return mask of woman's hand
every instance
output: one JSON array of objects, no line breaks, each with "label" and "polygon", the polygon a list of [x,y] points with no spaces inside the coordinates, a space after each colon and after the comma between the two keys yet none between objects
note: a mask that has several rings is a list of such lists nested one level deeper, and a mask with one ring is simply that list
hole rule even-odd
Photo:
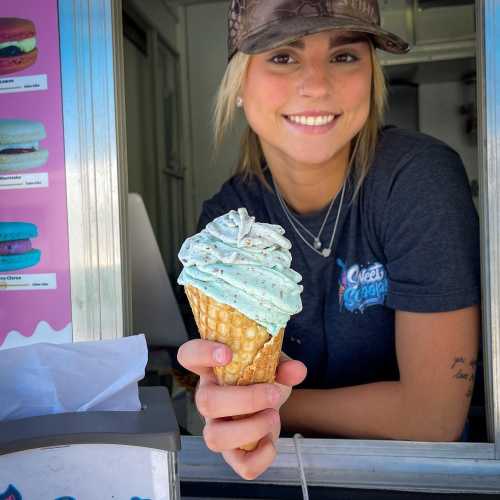
[{"label": "woman's hand", "polygon": [[[292,387],[302,382],[306,375],[306,367],[300,361],[293,361],[282,353],[276,376],[276,384],[257,384],[246,386],[218,386],[212,368],[230,363],[232,355],[231,349],[222,344],[204,340],[192,340],[181,346],[178,352],[178,360],[181,365],[200,376],[200,380],[195,399],[198,410],[205,419],[206,424],[203,433],[204,439],[209,449],[216,452],[221,452],[227,463],[244,479],[254,479],[264,472],[272,463],[276,455],[275,443],[279,437],[281,425],[279,410],[291,394]],[[260,440],[257,447],[253,452],[240,451],[237,447]],[[231,416],[248,415],[234,421]]]}]

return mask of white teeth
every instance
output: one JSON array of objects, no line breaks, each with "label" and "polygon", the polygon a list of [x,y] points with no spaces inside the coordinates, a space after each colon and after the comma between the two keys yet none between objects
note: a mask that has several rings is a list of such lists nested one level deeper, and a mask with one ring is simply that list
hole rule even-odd
[{"label": "white teeth", "polygon": [[332,115],[318,116],[314,117],[310,116],[302,116],[304,115],[299,116],[289,115],[288,119],[293,122],[301,125],[312,126],[322,126],[332,122],[336,116]]}]

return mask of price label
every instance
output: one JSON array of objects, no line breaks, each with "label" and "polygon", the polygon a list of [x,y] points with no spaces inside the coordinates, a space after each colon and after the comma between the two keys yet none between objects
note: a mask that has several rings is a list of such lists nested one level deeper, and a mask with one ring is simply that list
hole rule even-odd
[{"label": "price label", "polygon": [[53,290],[57,289],[57,281],[55,273],[50,273],[48,274],[0,274],[0,291],[10,291],[33,290]]},{"label": "price label", "polygon": [[15,189],[23,189],[44,188],[48,188],[48,173],[37,173],[35,174],[14,174],[0,175],[0,190]]},{"label": "price label", "polygon": [[34,91],[40,91],[47,90],[48,87],[47,82],[47,77],[46,73],[41,75],[35,75],[16,77],[0,78],[0,94],[5,93],[12,93]]}]

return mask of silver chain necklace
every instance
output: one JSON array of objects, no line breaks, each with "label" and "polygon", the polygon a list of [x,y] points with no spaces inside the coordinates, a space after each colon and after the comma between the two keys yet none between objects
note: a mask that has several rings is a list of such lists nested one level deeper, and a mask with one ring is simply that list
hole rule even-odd
[{"label": "silver chain necklace", "polygon": [[[346,181],[344,181],[341,193],[341,197],[333,231],[328,247],[322,249],[322,244],[319,238],[321,235],[328,219],[332,208],[338,194],[332,199],[322,224],[319,232],[316,236],[303,225],[291,212],[288,208],[281,194],[276,185],[273,176],[272,180],[274,188],[281,206],[288,220],[295,231],[305,244],[320,256],[327,258],[331,255],[333,243],[337,228],[343,203]],[[300,232],[297,226],[298,225],[313,238],[313,244],[306,240],[304,236]]]}]

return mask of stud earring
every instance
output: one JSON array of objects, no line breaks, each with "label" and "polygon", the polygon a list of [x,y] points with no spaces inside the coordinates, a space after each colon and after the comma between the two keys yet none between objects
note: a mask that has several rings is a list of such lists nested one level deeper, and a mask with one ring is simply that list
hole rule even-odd
[{"label": "stud earring", "polygon": [[243,107],[243,98],[239,96],[236,99],[236,106],[239,108]]}]

